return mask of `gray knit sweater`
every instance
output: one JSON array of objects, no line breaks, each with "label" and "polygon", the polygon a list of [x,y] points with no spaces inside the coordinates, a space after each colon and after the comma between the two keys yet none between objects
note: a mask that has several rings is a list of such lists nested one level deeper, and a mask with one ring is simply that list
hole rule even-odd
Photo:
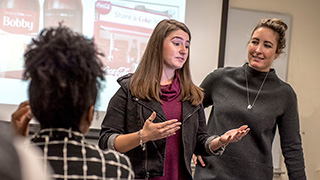
[{"label": "gray knit sweater", "polygon": [[264,78],[267,73],[257,71],[249,67],[247,63],[240,67],[234,68],[232,67],[220,68],[209,74],[204,80],[201,85],[205,92],[204,105],[206,107],[212,105],[208,126],[208,130],[209,134],[222,134],[228,130],[245,124],[249,126],[251,130],[241,141],[234,143],[228,145],[223,155],[218,157],[211,156],[205,158],[208,165],[204,168],[197,165],[194,179],[199,180],[207,179],[212,180],[273,180],[272,144],[275,134],[276,126],[278,126],[280,135],[282,151],[284,156],[290,180],[306,180],[303,152],[301,145],[301,139],[299,127],[299,117],[297,107],[297,99],[294,91],[291,86],[278,78],[273,68],[271,70],[259,95],[252,109],[247,109],[248,104],[245,75],[245,70],[247,74],[250,96],[250,105],[253,102]]}]

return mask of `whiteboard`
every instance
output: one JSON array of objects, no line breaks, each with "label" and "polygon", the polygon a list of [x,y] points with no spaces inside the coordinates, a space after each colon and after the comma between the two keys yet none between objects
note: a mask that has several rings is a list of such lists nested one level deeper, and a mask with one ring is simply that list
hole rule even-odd
[{"label": "whiteboard", "polygon": [[[0,121],[4,121],[9,122],[11,118],[11,113],[15,111],[20,103],[29,99],[28,94],[29,81],[22,80],[22,75],[24,68],[24,60],[23,55],[26,47],[35,36],[45,27],[56,26],[62,19],[65,25],[89,38],[93,38],[96,45],[100,52],[104,53],[105,57],[100,57],[105,75],[105,81],[101,81],[101,87],[95,107],[95,117],[92,123],[91,128],[99,129],[110,99],[119,87],[116,79],[125,74],[134,72],[154,27],[163,19],[175,19],[184,23],[185,17],[186,0],[162,0],[161,2],[156,0],[140,0],[136,1],[128,0],[102,0],[60,1],[54,4],[54,11],[47,5],[45,0],[37,0],[27,6],[24,0],[11,4],[6,1],[0,1],[0,7],[6,7],[1,9],[0,18],[0,49],[6,49],[1,52],[0,65],[0,107]],[[28,16],[30,21],[30,27],[17,25],[14,20],[24,22],[23,16]],[[72,10],[65,8],[73,6]],[[77,3],[71,5],[67,3]],[[34,119],[31,123],[35,123]],[[26,9],[19,9],[23,7]]]},{"label": "whiteboard", "polygon": [[[264,12],[248,10],[231,8],[230,7],[228,15],[227,32],[225,55],[225,59],[224,66],[242,66],[247,59],[247,45],[250,39],[251,32],[260,19],[265,18],[279,18],[283,20],[288,26],[288,30],[286,32],[286,47],[283,52],[273,63],[272,68],[275,68],[277,74],[282,81],[287,81],[287,69],[289,57],[290,39],[291,16],[287,14],[282,14],[270,12]],[[280,140],[279,135],[277,130],[273,145],[272,154],[273,152],[273,163],[275,171],[281,171],[281,162],[282,158],[280,144]]]}]

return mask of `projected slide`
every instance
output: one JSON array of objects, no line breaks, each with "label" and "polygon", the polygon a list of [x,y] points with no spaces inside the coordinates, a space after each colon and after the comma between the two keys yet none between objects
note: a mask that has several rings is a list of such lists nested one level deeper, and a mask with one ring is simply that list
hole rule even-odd
[{"label": "projected slide", "polygon": [[99,49],[105,56],[101,58],[104,68],[106,79],[103,83],[103,88],[100,92],[99,99],[96,105],[96,111],[105,111],[111,97],[119,87],[116,81],[118,77],[131,72],[134,72],[144,51],[145,47],[155,25],[163,19],[176,19],[183,22],[185,17],[185,0],[140,0],[136,1],[126,0],[50,0],[0,0],[0,47],[1,51],[0,66],[0,105],[6,104],[13,105],[17,105],[21,102],[28,99],[27,94],[28,81],[22,81],[23,65],[23,54],[28,43],[45,27],[57,26],[60,22],[78,32],[83,34],[89,38],[93,38]]}]

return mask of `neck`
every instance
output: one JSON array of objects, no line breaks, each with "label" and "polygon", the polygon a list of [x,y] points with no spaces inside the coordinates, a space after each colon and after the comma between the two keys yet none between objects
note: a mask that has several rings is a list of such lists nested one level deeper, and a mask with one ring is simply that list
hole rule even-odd
[{"label": "neck", "polygon": [[168,71],[164,69],[162,73],[161,82],[160,84],[162,85],[166,85],[171,84],[174,77],[175,72],[174,70],[172,71]]}]

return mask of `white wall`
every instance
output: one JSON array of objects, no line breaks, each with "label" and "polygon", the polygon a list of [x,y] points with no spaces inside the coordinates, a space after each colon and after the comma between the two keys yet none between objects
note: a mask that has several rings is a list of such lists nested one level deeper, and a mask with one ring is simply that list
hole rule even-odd
[{"label": "white wall", "polygon": [[221,15],[222,11],[222,0],[186,0],[186,16],[185,23],[189,28],[191,32],[191,45],[190,60],[192,76],[194,81],[196,85],[199,85],[206,75],[212,71],[217,68],[218,60],[218,56],[220,36]]}]

